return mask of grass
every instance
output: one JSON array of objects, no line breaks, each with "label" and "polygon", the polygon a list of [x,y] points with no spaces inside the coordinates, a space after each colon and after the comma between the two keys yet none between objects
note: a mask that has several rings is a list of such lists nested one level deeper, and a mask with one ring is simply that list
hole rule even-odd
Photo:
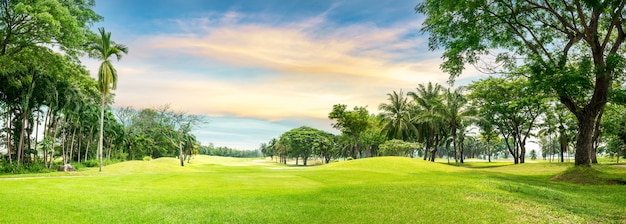
[{"label": "grass", "polygon": [[[572,164],[538,163],[517,165],[501,164],[468,163],[467,167],[457,167],[415,159],[392,157],[353,160],[312,167],[283,166],[267,160],[199,156],[184,167],[180,167],[177,159],[165,158],[148,161],[132,161],[107,166],[101,174],[95,169],[85,169],[75,173],[53,173],[37,175],[16,175],[0,177],[0,204],[2,208],[0,223],[270,223],[519,223],[626,223],[626,185],[582,185],[549,180],[570,168]],[[597,165],[595,170],[613,178],[626,178],[626,168],[609,165]]]}]

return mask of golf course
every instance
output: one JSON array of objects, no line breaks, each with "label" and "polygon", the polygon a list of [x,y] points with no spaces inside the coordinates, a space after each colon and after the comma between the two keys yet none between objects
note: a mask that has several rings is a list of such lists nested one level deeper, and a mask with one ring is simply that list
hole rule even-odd
[{"label": "golf course", "polygon": [[[129,161],[106,166],[101,173],[95,168],[82,168],[75,172],[62,172],[0,176],[0,204],[3,208],[0,223],[122,223],[622,223],[626,222],[626,186],[618,184],[577,184],[551,180],[554,176],[567,170],[572,164],[540,162],[517,165],[507,162],[470,162],[460,167],[403,157],[381,157],[338,162],[316,166],[299,166],[278,164],[268,158],[248,159],[208,156],[197,156],[182,168],[176,158],[163,158],[146,161]],[[625,166],[602,164],[593,167],[604,175],[626,179]]]}]

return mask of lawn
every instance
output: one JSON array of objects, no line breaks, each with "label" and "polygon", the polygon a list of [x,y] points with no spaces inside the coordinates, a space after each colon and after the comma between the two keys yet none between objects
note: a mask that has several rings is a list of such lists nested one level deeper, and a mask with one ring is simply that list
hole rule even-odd
[{"label": "lawn", "polygon": [[[198,156],[184,167],[180,167],[177,159],[165,158],[148,161],[133,161],[106,166],[101,174],[95,169],[84,169],[74,173],[56,173],[37,175],[0,176],[0,223],[626,223],[626,185],[579,185],[549,180],[555,175],[566,170],[571,164],[548,163],[473,165],[458,167],[416,159],[392,157],[353,160],[312,167],[283,166],[268,160]],[[613,176],[626,179],[626,168],[612,165],[598,165],[596,169]]]}]

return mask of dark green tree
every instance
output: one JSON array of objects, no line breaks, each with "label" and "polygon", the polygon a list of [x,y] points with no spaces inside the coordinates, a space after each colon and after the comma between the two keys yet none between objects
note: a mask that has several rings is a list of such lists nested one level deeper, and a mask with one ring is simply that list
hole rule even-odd
[{"label": "dark green tree", "polygon": [[621,51],[626,35],[624,27],[625,0],[533,1],[529,0],[519,1],[481,1],[427,0],[415,6],[416,11],[427,15],[422,31],[430,33],[429,46],[432,50],[444,48],[442,69],[454,78],[460,75],[466,64],[476,64],[487,55],[497,51],[496,62],[503,64],[499,73],[513,73],[519,64],[527,65],[529,81],[556,97],[572,113],[576,116],[578,123],[578,133],[576,139],[575,166],[591,166],[590,154],[595,122],[608,100],[613,82],[623,76],[625,60]]},{"label": "dark green tree", "polygon": [[343,104],[338,104],[333,106],[333,110],[329,114],[329,118],[336,121],[333,125],[333,127],[339,130],[343,133],[352,137],[353,145],[351,151],[351,157],[356,159],[362,150],[361,146],[359,142],[359,137],[362,132],[366,130],[369,124],[368,119],[369,114],[365,107],[356,107],[352,110],[347,110],[347,106]]}]

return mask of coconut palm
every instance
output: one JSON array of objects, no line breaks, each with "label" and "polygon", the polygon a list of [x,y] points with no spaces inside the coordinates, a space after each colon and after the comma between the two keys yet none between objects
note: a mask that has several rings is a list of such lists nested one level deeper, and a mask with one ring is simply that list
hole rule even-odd
[{"label": "coconut palm", "polygon": [[413,121],[418,129],[418,140],[425,143],[426,148],[424,156],[424,160],[426,160],[428,152],[431,152],[431,156],[429,160],[434,162],[434,158],[437,150],[438,140],[442,140],[439,134],[440,120],[438,116],[436,116],[436,108],[441,105],[441,96],[442,88],[440,84],[428,82],[428,85],[419,84],[415,92],[409,92],[407,95],[412,97],[415,103]]},{"label": "coconut palm", "polygon": [[387,94],[389,97],[389,103],[383,103],[379,105],[379,110],[382,110],[383,131],[386,132],[386,136],[389,140],[396,139],[407,141],[415,136],[417,130],[411,119],[411,104],[404,95],[401,89],[400,92],[393,91],[392,93]]},{"label": "coconut palm", "polygon": [[122,53],[126,54],[129,51],[125,45],[117,44],[110,39],[112,33],[106,32],[104,28],[98,28],[100,35],[98,39],[93,42],[89,47],[90,55],[102,61],[98,73],[98,87],[101,94],[100,107],[101,105],[100,118],[100,123],[98,147],[98,155],[100,162],[100,166],[99,170],[102,171],[102,155],[103,139],[104,117],[105,100],[110,91],[116,89],[117,85],[117,72],[109,59],[111,56],[115,55],[118,61],[122,58]]},{"label": "coconut palm", "polygon": [[457,144],[458,134],[464,135],[464,129],[469,126],[468,122],[474,122],[479,120],[479,118],[475,116],[475,110],[468,106],[468,102],[462,93],[464,88],[460,87],[453,91],[447,90],[445,96],[445,102],[442,107],[437,107],[437,113],[441,116],[445,126],[450,130],[453,146],[455,153],[455,159],[456,165],[459,165],[459,154],[461,153],[459,150],[459,144]]}]

